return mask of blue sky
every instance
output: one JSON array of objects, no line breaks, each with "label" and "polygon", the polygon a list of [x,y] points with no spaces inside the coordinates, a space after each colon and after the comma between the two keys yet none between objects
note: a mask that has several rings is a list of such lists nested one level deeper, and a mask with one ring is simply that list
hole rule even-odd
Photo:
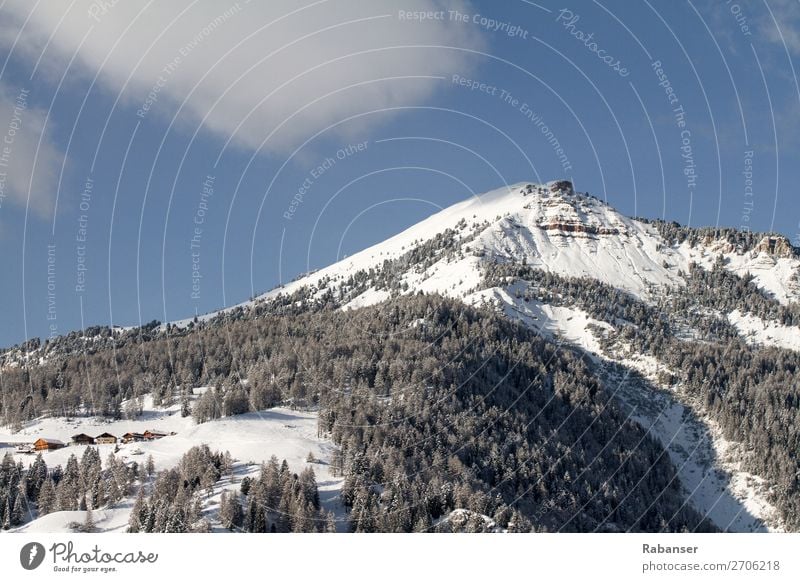
[{"label": "blue sky", "polygon": [[152,320],[176,320],[230,305],[384,239],[438,210],[479,192],[522,180],[574,179],[577,188],[603,198],[626,214],[669,219],[692,225],[724,225],[782,232],[795,241],[800,235],[798,184],[800,89],[795,69],[800,48],[800,4],[789,0],[753,2],[698,1],[446,2],[431,0],[359,2],[341,1],[216,2],[122,3],[87,1],[34,3],[9,0],[0,9],[0,299],[0,346],[98,324],[134,325]]}]

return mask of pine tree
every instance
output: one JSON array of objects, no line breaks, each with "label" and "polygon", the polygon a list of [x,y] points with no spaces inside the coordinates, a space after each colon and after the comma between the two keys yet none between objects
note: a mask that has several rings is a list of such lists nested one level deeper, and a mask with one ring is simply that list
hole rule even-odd
[{"label": "pine tree", "polygon": [[181,407],[181,417],[186,418],[192,414],[192,409],[190,399],[190,394],[191,388],[187,385],[185,383],[181,390],[181,397],[180,401]]},{"label": "pine tree", "polygon": [[146,506],[144,495],[144,487],[142,486],[139,490],[137,497],[130,514],[129,521],[129,527],[128,532],[135,533],[142,531],[145,524],[143,519]]},{"label": "pine tree", "polygon": [[223,453],[223,458],[221,468],[221,472],[223,475],[227,475],[231,474],[233,467],[234,460],[229,451],[226,450],[224,454]]},{"label": "pine tree", "polygon": [[314,472],[311,467],[308,467],[301,472],[299,480],[301,491],[304,501],[312,503],[313,507],[318,510],[319,506],[319,495]]},{"label": "pine tree", "polygon": [[209,465],[205,472],[203,474],[200,483],[210,497],[213,493],[215,482],[219,479],[219,472],[215,469],[213,465]]},{"label": "pine tree", "polygon": [[233,529],[232,516],[232,509],[227,490],[223,490],[220,498],[219,509],[219,516],[221,525],[227,529],[231,530]]},{"label": "pine tree", "polygon": [[86,510],[84,522],[83,526],[81,531],[85,533],[91,533],[95,531],[95,524],[92,510],[90,504]]},{"label": "pine tree", "polygon": [[51,513],[54,509],[56,502],[56,493],[52,481],[48,476],[44,481],[40,489],[37,500],[39,517]]},{"label": "pine tree", "polygon": [[27,496],[31,499],[36,499],[44,482],[47,478],[47,466],[40,452],[37,456],[29,471],[27,471],[26,478],[26,488]]},{"label": "pine tree", "polygon": [[178,508],[178,509],[170,511],[168,509],[168,514],[163,531],[166,533],[183,533],[187,532],[187,529],[185,521],[185,517],[182,510]]},{"label": "pine tree", "polygon": [[243,516],[243,511],[235,493],[230,493],[226,490],[223,491],[220,503],[220,519],[222,526],[229,530],[233,530],[242,526]]},{"label": "pine tree", "polygon": [[230,503],[232,508],[232,515],[231,522],[234,528],[241,528],[244,518],[244,514],[242,506],[237,496],[234,492],[231,497]]},{"label": "pine tree", "polygon": [[79,505],[79,497],[81,496],[80,479],[80,471],[77,459],[73,453],[68,460],[62,477],[57,486],[58,510],[77,510]]},{"label": "pine tree", "polygon": [[117,480],[113,473],[108,477],[106,488],[106,494],[108,503],[111,505],[115,504],[121,500],[123,496],[117,483]]},{"label": "pine tree", "polygon": [[167,523],[170,517],[170,504],[168,500],[159,500],[152,509],[153,517],[153,525],[150,531],[157,532],[162,532],[166,531]]},{"label": "pine tree", "polygon": [[4,516],[2,524],[2,529],[7,530],[12,527],[12,508],[10,502],[10,497],[6,494],[5,501],[5,505],[3,513]]},{"label": "pine tree", "polygon": [[260,507],[256,499],[251,497],[248,507],[247,515],[244,524],[247,531],[254,533],[265,533],[267,530],[267,524],[264,510]]},{"label": "pine tree", "polygon": [[148,477],[152,477],[155,471],[155,465],[154,460],[152,454],[149,454],[146,463],[146,467],[145,469]]},{"label": "pine tree", "polygon": [[115,483],[109,490],[109,496],[115,495],[113,502],[117,502],[129,494],[129,487],[132,481],[130,473],[125,463],[118,461],[111,453],[109,457],[110,473],[111,480]]},{"label": "pine tree", "polygon": [[248,495],[250,490],[252,481],[249,476],[245,476],[242,480],[240,487],[240,490],[243,495]]},{"label": "pine tree", "polygon": [[21,494],[17,494],[11,512],[10,520],[10,524],[14,527],[20,525],[24,522],[24,518],[25,512],[23,504],[23,497]]},{"label": "pine tree", "polygon": [[293,516],[292,515],[293,533],[306,533],[311,531],[311,517],[309,513],[309,509],[310,505],[306,504],[299,500]]}]

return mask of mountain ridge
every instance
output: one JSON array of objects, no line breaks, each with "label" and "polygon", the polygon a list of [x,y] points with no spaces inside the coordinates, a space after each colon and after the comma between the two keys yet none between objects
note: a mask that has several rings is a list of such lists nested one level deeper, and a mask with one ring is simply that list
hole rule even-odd
[{"label": "mountain ridge", "polygon": [[[597,197],[575,191],[567,179],[544,183],[522,182],[497,188],[455,204],[380,242],[323,268],[299,276],[247,301],[198,316],[166,323],[152,322],[144,326],[149,334],[156,324],[161,331],[184,327],[295,293],[302,288],[314,288],[317,295],[340,286],[342,280],[383,268],[388,261],[397,260],[437,236],[453,231],[451,244],[461,244],[467,259],[458,265],[438,265],[424,272],[404,274],[405,290],[440,293],[465,300],[480,283],[480,273],[488,262],[519,262],[566,276],[591,277],[647,300],[653,287],[681,286],[684,282],[681,276],[694,262],[709,270],[721,254],[728,270],[739,276],[752,275],[757,286],[784,305],[800,302],[800,248],[794,247],[786,236],[775,233],[751,233],[727,227],[687,227],[671,221],[625,216]],[[0,362],[20,362],[24,355],[41,351],[42,346],[68,336],[85,337],[87,342],[105,334],[124,335],[140,328],[115,326],[112,331],[101,325],[42,341],[35,339],[0,350]],[[352,297],[346,308],[364,307],[392,296],[385,289],[365,288],[361,296]],[[620,238],[622,244],[603,244],[612,237]]]}]

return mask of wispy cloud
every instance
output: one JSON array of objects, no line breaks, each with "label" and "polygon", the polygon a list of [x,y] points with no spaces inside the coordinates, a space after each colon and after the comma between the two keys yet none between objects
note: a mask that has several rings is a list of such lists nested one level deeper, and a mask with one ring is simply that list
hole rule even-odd
[{"label": "wispy cloud", "polygon": [[0,205],[12,204],[23,207],[28,207],[36,216],[47,217],[52,215],[55,196],[55,187],[58,169],[63,161],[63,155],[44,133],[45,127],[46,111],[32,107],[30,100],[30,91],[24,88],[13,91],[9,88],[0,85]]}]

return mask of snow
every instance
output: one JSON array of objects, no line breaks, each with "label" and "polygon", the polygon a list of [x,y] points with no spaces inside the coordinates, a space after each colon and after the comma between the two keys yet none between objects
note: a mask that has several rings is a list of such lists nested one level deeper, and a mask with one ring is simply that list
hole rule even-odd
[{"label": "snow", "polygon": [[547,337],[563,341],[582,349],[603,368],[603,362],[615,362],[641,374],[649,385],[628,374],[621,376],[616,372],[608,372],[607,384],[612,393],[633,414],[632,418],[665,447],[676,470],[689,503],[723,530],[735,532],[782,531],[776,510],[767,500],[768,484],[762,479],[744,470],[741,461],[744,454],[738,445],[725,439],[717,425],[709,417],[698,417],[692,412],[696,408],[681,401],[676,391],[658,388],[661,373],[675,373],[654,357],[636,352],[628,346],[616,346],[613,353],[603,350],[596,335],[612,328],[608,323],[595,320],[579,309],[552,306],[532,300],[528,302],[515,296],[524,289],[524,284],[516,283],[506,288],[493,288],[480,291],[467,297],[467,302],[474,304],[488,303],[500,309],[509,317],[517,320]]},{"label": "snow", "polygon": [[471,294],[465,299],[468,304],[479,305],[487,302],[501,308],[507,317],[518,320],[545,337],[562,340],[582,348],[591,354],[601,353],[602,349],[594,330],[608,330],[613,329],[610,324],[590,317],[581,309],[555,306],[533,300],[527,301],[516,297],[516,293],[523,290],[525,284],[517,283],[505,288],[491,288]]},{"label": "snow", "polygon": [[800,287],[795,278],[800,268],[800,260],[794,258],[776,257],[762,251],[737,252],[727,243],[716,242],[692,248],[688,243],[684,243],[674,251],[681,261],[681,268],[687,271],[690,261],[710,270],[720,254],[725,258],[725,269],[739,276],[750,274],[754,277],[754,284],[784,305],[800,301]]},{"label": "snow", "polygon": [[656,389],[660,373],[672,371],[654,357],[623,348],[613,355],[606,353],[598,341],[596,332],[612,328],[609,324],[592,319],[579,309],[551,306],[534,301],[526,302],[514,296],[516,290],[513,286],[508,289],[489,289],[470,297],[476,303],[486,300],[501,306],[508,316],[518,320],[546,336],[563,340],[586,351],[595,362],[614,361],[638,372],[651,383],[648,387],[629,375],[623,376],[612,373],[607,384],[614,396],[633,412],[632,418],[662,443],[668,453],[691,505],[723,530],[735,532],[781,531],[782,527],[775,517],[777,511],[766,499],[767,483],[741,468],[742,454],[735,443],[726,440],[717,426],[708,417],[698,418],[692,413],[693,408],[680,401],[676,393]]},{"label": "snow", "polygon": [[[492,191],[442,210],[394,237],[264,295],[259,300],[317,285],[326,277],[330,278],[329,289],[360,270],[380,267],[384,261],[394,259],[446,230],[466,225],[458,235],[463,238],[477,230],[476,239],[462,242],[462,258],[451,260],[443,258],[421,273],[411,269],[401,276],[410,293],[420,291],[461,298],[473,292],[479,283],[483,265],[492,262],[514,262],[568,277],[589,277],[630,293],[648,302],[663,288],[685,285],[679,271],[688,272],[692,261],[710,270],[719,254],[724,255],[727,269],[738,275],[752,273],[756,285],[783,303],[800,300],[800,285],[797,280],[800,264],[799,259],[773,256],[763,252],[739,253],[726,243],[712,242],[691,248],[687,242],[670,248],[653,226],[624,216],[599,199],[570,191],[551,191],[550,185],[519,183]],[[389,292],[370,289],[346,306],[352,308],[374,305],[389,298]]]},{"label": "snow", "polygon": [[507,530],[500,527],[496,523],[491,517],[467,509],[457,508],[437,520],[432,528],[448,522],[452,526],[454,531],[463,531],[468,522],[473,519],[479,520],[483,524],[484,532],[495,533],[507,533]]},{"label": "snow", "polygon": [[475,304],[487,302],[501,309],[511,318],[519,321],[547,337],[561,340],[582,349],[602,367],[604,362],[614,361],[641,374],[650,384],[645,384],[629,374],[620,376],[617,372],[608,372],[607,384],[612,393],[632,414],[632,418],[650,434],[661,442],[675,467],[689,503],[723,530],[735,532],[782,531],[776,510],[766,499],[768,484],[762,479],[742,469],[741,460],[744,454],[736,444],[725,439],[717,425],[709,417],[698,417],[692,412],[696,408],[681,401],[676,391],[657,388],[660,374],[674,372],[656,358],[636,352],[628,346],[616,346],[613,355],[602,349],[596,334],[612,328],[608,323],[595,320],[579,309],[554,306],[516,298],[517,292],[523,291],[523,284],[517,283],[504,289],[492,288],[470,295],[466,301]]},{"label": "snow", "polygon": [[[156,410],[148,399],[143,416],[135,420],[106,421],[96,417],[67,419],[63,418],[42,418],[29,424],[19,433],[0,432],[0,442],[33,441],[42,436],[69,442],[72,435],[82,432],[94,436],[107,431],[118,437],[127,432],[141,432],[151,429],[177,433],[154,441],[119,444],[118,458],[142,463],[152,454],[157,471],[175,467],[184,453],[194,446],[206,444],[213,450],[230,452],[236,462],[234,481],[218,482],[215,494],[205,502],[212,505],[223,488],[236,488],[243,475],[257,472],[259,465],[274,455],[280,460],[286,459],[292,471],[299,472],[309,465],[314,469],[323,506],[344,519],[339,497],[343,478],[331,476],[329,463],[335,447],[330,440],[317,436],[317,412],[276,408],[211,421],[198,425],[190,417],[181,418],[178,406]],[[16,531],[32,532],[67,532],[67,524],[76,521],[83,523],[84,511],[52,513],[22,526]],[[129,498],[113,508],[97,509],[92,513],[99,531],[124,531],[133,499]],[[64,448],[42,453],[49,468],[65,464],[71,454],[81,457],[86,446],[97,446],[104,464],[108,454],[114,451],[116,445],[71,445]],[[0,456],[7,450],[28,467],[37,456],[16,453],[13,448],[0,449]],[[319,462],[309,464],[305,460],[310,451]],[[132,455],[135,449],[140,449],[143,455]]]},{"label": "snow", "polygon": [[[79,510],[77,511],[62,511],[54,512],[33,520],[13,530],[16,533],[34,534],[43,533],[69,533],[73,531],[69,524],[75,523],[83,525],[86,518],[86,511]],[[133,503],[132,499],[126,499],[115,507],[99,509],[92,512],[92,517],[98,532],[116,532],[123,533],[128,526],[128,522]]]},{"label": "snow", "polygon": [[[774,510],[755,487],[741,487],[752,476],[741,471],[730,462],[720,458],[719,449],[725,446],[719,431],[713,430],[702,420],[694,418],[690,408],[675,400],[665,398],[665,406],[655,419],[636,418],[655,436],[664,444],[677,470],[681,482],[688,495],[689,502],[724,531],[741,532],[764,531],[768,529],[763,523],[763,519],[769,519]],[[647,427],[648,420],[653,422]],[[732,483],[731,474],[735,476]]]},{"label": "snow", "polygon": [[778,347],[789,350],[800,351],[800,328],[785,326],[776,322],[766,321],[756,316],[735,310],[728,315],[727,319],[740,333],[750,345]]},{"label": "snow", "polygon": [[[767,500],[767,485],[763,480],[742,469],[741,462],[744,454],[736,444],[725,439],[716,423],[706,416],[699,417],[693,412],[696,407],[682,401],[677,390],[660,389],[642,382],[627,373],[621,375],[616,371],[610,373],[607,383],[610,389],[648,434],[658,439],[669,455],[690,504],[724,531],[737,532],[782,531],[782,525],[778,519],[776,509]],[[666,368],[657,362],[639,358],[631,360],[624,358],[617,360],[634,369],[640,369],[648,379]]]},{"label": "snow", "polygon": [[370,288],[366,291],[343,306],[344,310],[361,308],[380,303],[389,299],[390,297],[390,292],[383,290],[378,290]]}]

